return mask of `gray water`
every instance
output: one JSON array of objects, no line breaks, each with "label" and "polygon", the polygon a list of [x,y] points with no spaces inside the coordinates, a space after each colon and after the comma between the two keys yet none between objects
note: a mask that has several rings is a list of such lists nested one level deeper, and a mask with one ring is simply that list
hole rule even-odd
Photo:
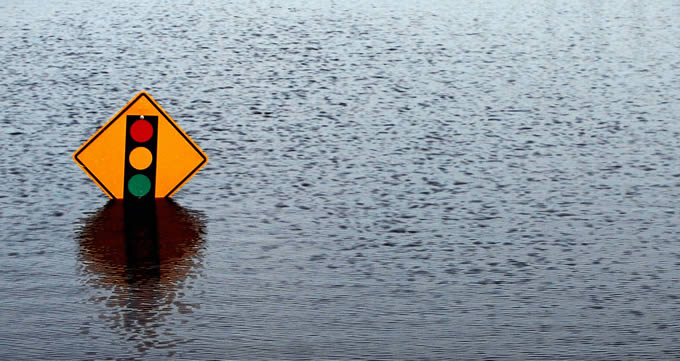
[{"label": "gray water", "polygon": [[[0,359],[680,359],[680,232],[677,200],[680,196],[680,1],[474,1],[277,1],[94,1],[3,0],[0,4],[0,176],[0,266]],[[70,158],[74,151],[139,91],[146,89],[210,157],[208,164],[168,202],[157,203],[157,223],[139,231],[159,235],[154,242],[138,241],[125,230],[122,205],[111,202]]]}]

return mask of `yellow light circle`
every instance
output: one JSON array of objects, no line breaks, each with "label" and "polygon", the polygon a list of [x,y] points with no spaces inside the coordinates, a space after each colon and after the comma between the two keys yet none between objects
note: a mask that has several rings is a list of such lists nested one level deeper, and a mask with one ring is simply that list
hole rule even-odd
[{"label": "yellow light circle", "polygon": [[138,170],[142,170],[148,168],[153,160],[153,156],[149,150],[145,147],[135,147],[130,153],[129,157],[129,161],[132,166],[133,167]]}]

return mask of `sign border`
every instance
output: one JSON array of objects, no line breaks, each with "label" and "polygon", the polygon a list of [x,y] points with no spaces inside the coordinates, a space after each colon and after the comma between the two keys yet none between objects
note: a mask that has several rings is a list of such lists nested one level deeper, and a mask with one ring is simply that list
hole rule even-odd
[{"label": "sign border", "polygon": [[131,100],[102,127],[83,144],[73,155],[73,159],[86,173],[105,193],[110,199],[116,199],[112,192],[92,173],[78,157],[82,152],[116,121],[120,119],[122,115],[133,105],[144,96],[156,109],[174,128],[193,148],[200,156],[202,160],[196,167],[162,198],[168,198],[175,194],[185,183],[207,163],[208,157],[160,106],[156,102],[146,91],[141,91]]}]

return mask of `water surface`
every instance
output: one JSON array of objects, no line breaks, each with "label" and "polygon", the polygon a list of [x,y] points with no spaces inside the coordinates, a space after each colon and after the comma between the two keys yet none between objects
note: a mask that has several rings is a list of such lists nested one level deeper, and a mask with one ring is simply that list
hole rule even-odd
[{"label": "water surface", "polygon": [[[224,1],[136,2],[8,0],[0,3],[0,134],[1,216],[0,359],[469,359],[671,359],[680,357],[679,220],[680,78],[680,4],[676,1],[423,1]],[[145,223],[131,221],[120,203],[111,202],[70,159],[73,152],[140,90],[147,90],[211,158],[207,166],[168,202],[159,202]]]}]

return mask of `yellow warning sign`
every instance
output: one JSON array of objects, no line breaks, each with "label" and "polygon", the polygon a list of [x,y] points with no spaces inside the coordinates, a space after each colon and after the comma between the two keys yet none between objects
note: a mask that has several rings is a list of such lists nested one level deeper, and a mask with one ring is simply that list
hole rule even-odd
[{"label": "yellow warning sign", "polygon": [[197,172],[206,164],[208,159],[205,154],[147,92],[143,91],[137,95],[74,153],[73,159],[110,198],[121,199],[130,197],[143,198],[158,198],[171,197]]}]

